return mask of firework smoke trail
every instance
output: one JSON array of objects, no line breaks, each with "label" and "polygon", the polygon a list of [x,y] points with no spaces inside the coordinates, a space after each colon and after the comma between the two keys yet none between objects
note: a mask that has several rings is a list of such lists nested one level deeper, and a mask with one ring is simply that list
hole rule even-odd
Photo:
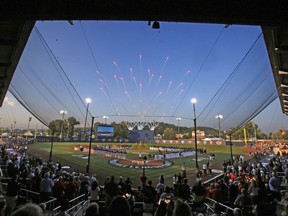
[{"label": "firework smoke trail", "polygon": [[130,71],[130,87],[132,87],[133,75],[133,68],[131,66]]},{"label": "firework smoke trail", "polygon": [[159,78],[156,85],[156,89],[157,89],[159,85],[162,78],[163,78],[163,74],[162,76],[165,67],[167,63],[167,62],[169,59],[169,57],[166,57],[166,60],[164,62],[164,64],[163,64],[161,69]]},{"label": "firework smoke trail", "polygon": [[176,87],[175,92],[184,84],[182,82]]},{"label": "firework smoke trail", "polygon": [[140,83],[139,86],[140,91],[138,92],[140,93],[139,98],[140,114],[142,115],[143,108],[143,104],[142,91],[142,83]]},{"label": "firework smoke trail", "polygon": [[172,79],[169,83],[165,94],[167,94],[169,91],[172,84]]},{"label": "firework smoke trail", "polygon": [[116,61],[113,61],[113,63],[116,67],[120,75],[121,78],[123,76],[119,67]]},{"label": "firework smoke trail", "polygon": [[133,77],[134,83],[137,89],[138,90],[139,90],[137,81],[135,77]]},{"label": "firework smoke trail", "polygon": [[150,80],[151,74],[151,70],[149,68],[147,71],[149,80]]},{"label": "firework smoke trail", "polygon": [[117,75],[115,73],[114,76],[113,76],[119,91],[120,91],[120,87],[118,82]]},{"label": "firework smoke trail", "polygon": [[108,87],[105,81],[104,77],[100,72],[99,70],[96,70],[96,75],[97,73],[99,77],[100,75],[100,77],[99,81],[104,85],[104,89],[102,88],[102,90],[100,89],[104,94],[104,90],[105,89],[106,92],[105,93],[106,96],[108,97],[110,104],[112,107],[115,113],[116,114],[117,114],[115,106],[112,101],[111,97],[108,90]]},{"label": "firework smoke trail", "polygon": [[164,76],[160,75],[157,82],[155,90],[156,89],[157,89],[161,80],[162,80],[163,77]]},{"label": "firework smoke trail", "polygon": [[113,63],[116,67],[120,76],[120,79],[122,83],[124,90],[127,91],[127,88],[124,81],[123,75],[116,61],[113,62]]},{"label": "firework smoke trail", "polygon": [[148,85],[147,86],[149,87],[151,83],[154,76],[154,73],[152,73],[150,78],[149,79]]},{"label": "firework smoke trail", "polygon": [[151,98],[149,102],[147,104],[145,108],[144,113],[146,113],[147,114],[150,108],[151,110],[153,102],[154,101],[163,94],[162,93],[161,90],[156,96]]},{"label": "firework smoke trail", "polygon": [[122,80],[122,84],[123,86],[125,91],[127,91],[126,84],[125,86],[124,78],[122,77],[120,77],[121,82]]},{"label": "firework smoke trail", "polygon": [[181,89],[178,94],[177,97],[179,97],[184,91],[185,90]]},{"label": "firework smoke trail", "polygon": [[142,56],[140,53],[139,58],[140,73],[140,81],[142,84]]}]

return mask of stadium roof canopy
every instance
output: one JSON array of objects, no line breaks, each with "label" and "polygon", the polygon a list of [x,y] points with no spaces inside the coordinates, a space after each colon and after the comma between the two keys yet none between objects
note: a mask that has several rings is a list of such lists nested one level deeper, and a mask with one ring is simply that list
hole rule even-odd
[{"label": "stadium roof canopy", "polygon": [[34,25],[37,20],[66,20],[73,24],[73,20],[117,20],[154,21],[181,22],[233,24],[250,25],[258,25],[262,27],[270,62],[282,107],[283,113],[288,114],[288,17],[287,12],[288,6],[288,2],[282,1],[266,1],[220,0],[216,1],[212,0],[201,1],[197,0],[139,0],[135,1],[127,0],[91,0],[87,1],[77,0],[56,0],[52,1],[48,0],[27,0],[23,1],[9,0],[2,0],[0,11],[0,105],[2,106],[10,82]]}]

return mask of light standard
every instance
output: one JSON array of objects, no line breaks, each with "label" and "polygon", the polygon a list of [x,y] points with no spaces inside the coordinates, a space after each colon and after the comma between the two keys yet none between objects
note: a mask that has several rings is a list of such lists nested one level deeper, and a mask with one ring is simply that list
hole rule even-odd
[{"label": "light standard", "polygon": [[105,122],[105,126],[106,124],[106,120],[109,119],[109,116],[105,116],[104,114],[103,118]]},{"label": "light standard", "polygon": [[229,134],[230,148],[230,154],[232,165],[234,164],[233,158],[232,145],[232,136],[231,138],[232,134]]},{"label": "light standard", "polygon": [[54,139],[54,130],[52,130],[52,136],[51,143],[51,147],[49,156],[49,160],[51,163],[52,159],[53,145]]},{"label": "light standard", "polygon": [[86,134],[86,128],[87,118],[89,106],[90,102],[91,104],[91,99],[90,98],[86,98],[85,100],[87,105],[86,108],[86,113],[84,127],[83,134],[84,138]]},{"label": "light standard", "polygon": [[179,122],[183,119],[179,117],[176,118],[176,119],[178,122],[178,135],[179,133]]},{"label": "light standard", "polygon": [[218,119],[218,127],[219,131],[218,129],[218,135],[220,139],[221,137],[221,129],[220,120],[223,119],[223,115],[216,115],[215,118]]},{"label": "light standard", "polygon": [[62,115],[61,130],[60,135],[60,140],[62,140],[63,131],[64,117],[68,112],[65,110],[60,110],[60,114]]},{"label": "light standard", "polygon": [[27,139],[28,134],[30,126],[30,125],[32,118],[33,117],[29,117],[28,121],[28,125],[26,135],[26,141]]},{"label": "light standard", "polygon": [[86,173],[88,173],[89,175],[90,165],[91,150],[92,139],[93,127],[94,121],[94,117],[92,117],[92,121],[90,130],[89,145],[88,159],[88,163],[86,169]]},{"label": "light standard", "polygon": [[192,98],[191,101],[192,105],[193,103],[194,117],[194,130],[195,146],[195,154],[196,168],[198,172],[198,155],[197,150],[198,152],[197,147],[197,133],[196,118],[196,111],[195,104],[197,103],[197,99],[196,98]]}]

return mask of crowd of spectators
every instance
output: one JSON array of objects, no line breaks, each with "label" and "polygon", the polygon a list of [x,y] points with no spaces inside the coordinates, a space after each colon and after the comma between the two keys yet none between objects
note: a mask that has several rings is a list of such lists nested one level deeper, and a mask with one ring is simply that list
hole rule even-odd
[{"label": "crowd of spectators", "polygon": [[[3,163],[7,165],[7,174],[10,179],[7,185],[6,192],[6,205],[1,207],[2,211],[1,216],[18,215],[25,215],[22,211],[28,208],[36,208],[35,212],[45,211],[45,206],[41,208],[36,207],[32,204],[20,206],[17,199],[21,189],[26,189],[40,193],[40,203],[46,203],[52,196],[56,198],[56,206],[61,205],[58,215],[63,215],[68,216],[67,210],[70,204],[66,201],[71,200],[81,194],[85,194],[85,199],[90,201],[90,205],[86,210],[86,215],[100,215],[101,203],[105,202],[105,215],[130,215],[134,213],[135,203],[142,203],[156,210],[155,214],[158,216],[181,215],[206,215],[207,209],[206,203],[213,200],[213,215],[222,215],[224,204],[233,209],[233,215],[276,215],[277,204],[281,199],[281,184],[284,182],[278,177],[278,173],[284,172],[286,181],[288,180],[288,167],[286,164],[286,157],[277,155],[273,156],[265,165],[259,159],[264,157],[257,157],[253,160],[245,161],[243,155],[233,157],[233,161],[229,160],[223,162],[223,178],[206,185],[204,185],[200,177],[193,186],[183,173],[173,177],[173,187],[167,186],[164,176],[160,175],[158,182],[153,182],[149,180],[135,190],[132,189],[129,177],[125,180],[121,177],[107,176],[107,181],[102,183],[98,182],[96,174],[90,175],[82,174],[76,171],[69,173],[63,170],[60,162],[53,163],[52,161],[45,162],[40,158],[31,155],[20,158],[16,154],[12,155],[7,154],[3,145],[1,152]],[[209,165],[202,168],[209,170]]]}]

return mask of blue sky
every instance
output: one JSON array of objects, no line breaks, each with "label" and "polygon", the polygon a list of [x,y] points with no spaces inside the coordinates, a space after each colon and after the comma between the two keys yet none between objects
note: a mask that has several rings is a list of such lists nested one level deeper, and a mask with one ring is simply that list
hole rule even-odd
[{"label": "blue sky", "polygon": [[[224,29],[224,25],[177,23],[169,23],[161,22],[159,30],[152,29],[146,22],[80,22],[76,21],[72,27],[68,22],[57,22],[38,22],[36,26],[83,101],[89,96],[92,100],[89,110],[93,116],[111,115],[109,122],[122,120],[135,121],[141,120],[145,121],[160,120],[176,124],[175,116],[183,117],[181,124],[187,126],[193,125],[191,120],[184,120],[193,118],[192,107],[190,99],[194,97],[198,99],[197,108],[197,114],[201,113],[253,44],[261,32],[261,28],[253,26],[231,26]],[[32,75],[32,71],[41,72],[44,82],[51,83],[56,87],[61,84],[52,73],[53,69],[45,49],[41,49],[35,32],[33,32],[19,65],[22,71],[17,70],[13,79],[14,85],[20,88],[23,83],[23,79],[17,78],[23,71],[28,77]],[[278,100],[276,100],[263,115],[256,118],[264,132],[275,131],[280,127],[288,127],[281,120],[287,118],[282,115]],[[28,115],[18,109],[19,105],[7,106],[6,100],[1,111],[2,125],[16,121],[19,127],[27,127]],[[265,69],[266,74],[270,68],[263,40],[260,38],[255,57],[246,67],[253,71]],[[45,112],[46,106],[36,111],[47,121],[60,118],[57,112]],[[233,115],[229,112],[224,113],[224,107],[219,106],[210,113],[212,117],[216,114]],[[239,89],[248,83],[240,78],[233,85]],[[218,123],[210,118],[202,126],[216,127]],[[72,108],[67,99],[67,104],[56,106],[54,110],[67,109]],[[254,79],[259,75],[255,73],[254,78],[248,70],[243,68],[243,75]],[[233,101],[234,91],[231,87],[231,93],[224,97]],[[31,87],[30,96],[33,91],[31,86],[26,85],[23,89],[27,91]],[[35,92],[34,98],[37,102],[42,100]],[[275,88],[271,73],[270,82],[271,88]],[[281,116],[273,126],[271,125],[277,115]],[[32,106],[41,106],[41,103],[31,102]],[[227,120],[227,127],[234,125]],[[66,95],[63,95],[61,100],[65,102]],[[5,114],[5,109],[9,114],[9,120]],[[249,107],[242,107],[242,110],[249,110]],[[10,100],[14,100],[11,96],[7,95]],[[117,114],[123,117],[112,117]],[[236,127],[240,121],[235,121]],[[58,91],[60,98],[61,87]],[[82,124],[84,119],[79,119]],[[100,117],[98,121],[104,121]]]}]

